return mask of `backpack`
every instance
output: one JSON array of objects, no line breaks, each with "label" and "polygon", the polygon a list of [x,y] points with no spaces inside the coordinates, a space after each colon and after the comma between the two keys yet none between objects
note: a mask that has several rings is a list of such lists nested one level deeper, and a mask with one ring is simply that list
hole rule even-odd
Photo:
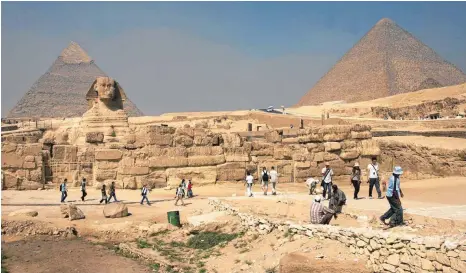
[{"label": "backpack", "polygon": [[269,180],[269,176],[267,172],[263,172],[262,176],[262,180],[266,182],[270,181]]},{"label": "backpack", "polygon": [[62,192],[62,188],[63,184],[60,184],[59,189],[60,192]]}]

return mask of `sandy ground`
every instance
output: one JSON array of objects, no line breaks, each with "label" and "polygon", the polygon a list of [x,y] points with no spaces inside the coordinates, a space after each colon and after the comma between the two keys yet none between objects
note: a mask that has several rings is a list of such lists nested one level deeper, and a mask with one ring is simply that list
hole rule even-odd
[{"label": "sandy ground", "polygon": [[459,149],[466,148],[466,139],[459,138],[441,137],[435,137],[413,136],[389,136],[387,137],[374,137],[375,140],[379,139],[384,140],[384,139],[388,140],[392,140],[400,142],[418,145],[434,148],[453,149]]},{"label": "sandy ground", "polygon": [[147,273],[151,272],[148,266],[141,264],[134,260],[124,257],[115,255],[114,252],[105,247],[98,245],[93,245],[79,239],[71,240],[62,240],[43,239],[39,240],[21,240],[2,244],[2,255],[6,255],[5,263],[1,265],[5,266],[10,273],[23,273],[30,272],[41,273],[64,272],[95,273]]}]

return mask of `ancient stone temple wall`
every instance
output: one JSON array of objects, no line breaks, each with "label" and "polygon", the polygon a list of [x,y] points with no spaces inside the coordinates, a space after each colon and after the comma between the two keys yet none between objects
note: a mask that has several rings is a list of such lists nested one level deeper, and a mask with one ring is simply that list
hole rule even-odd
[{"label": "ancient stone temple wall", "polygon": [[[65,178],[76,186],[82,177],[86,177],[90,185],[98,186],[115,180],[118,187],[133,189],[139,188],[145,183],[154,187],[176,186],[183,178],[190,179],[198,185],[228,182],[243,181],[247,170],[257,179],[263,166],[270,169],[273,165],[280,174],[280,182],[303,182],[311,176],[319,176],[325,161],[329,161],[335,173],[336,179],[347,178],[355,161],[368,161],[370,156],[381,154],[378,146],[371,138],[370,127],[357,125],[343,125],[341,126],[326,126],[301,129],[293,129],[217,134],[205,129],[197,129],[188,127],[178,128],[162,126],[133,126],[126,135],[108,135],[101,132],[83,132],[81,138],[68,129],[65,133],[48,132],[36,138],[36,143],[23,144],[15,143],[15,138],[5,138],[2,142],[2,170],[8,181],[17,180],[26,185],[33,183],[38,187],[49,181],[53,184],[57,184]],[[4,188],[32,188],[16,184],[7,181]],[[18,152],[24,145],[35,148],[30,152]],[[39,180],[34,173],[41,169],[43,173]],[[34,156],[34,169],[30,160],[30,156]]]}]

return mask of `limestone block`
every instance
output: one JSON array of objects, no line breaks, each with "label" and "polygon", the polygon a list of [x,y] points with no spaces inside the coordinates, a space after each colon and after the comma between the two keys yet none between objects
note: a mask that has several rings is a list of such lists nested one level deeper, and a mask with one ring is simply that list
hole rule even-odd
[{"label": "limestone block", "polygon": [[155,125],[149,125],[151,126],[147,126],[146,130],[148,134],[149,133],[156,135],[170,135],[175,133],[176,129],[177,128],[172,127]]},{"label": "limestone block", "polygon": [[145,175],[149,173],[149,167],[135,166],[131,166],[133,167],[124,167],[119,170],[120,173],[121,171],[121,174],[134,175]]},{"label": "limestone block", "polygon": [[324,144],[325,150],[326,152],[337,151],[341,150],[341,144],[338,142],[325,142]]},{"label": "limestone block", "polygon": [[400,258],[399,254],[393,254],[389,256],[388,255],[386,262],[387,263],[394,266],[398,266],[400,263]]},{"label": "limestone block", "polygon": [[29,180],[33,181],[34,182],[42,182],[42,172],[39,168],[38,170],[33,170],[29,172]]},{"label": "limestone block", "polygon": [[36,143],[32,144],[28,144],[24,146],[23,153],[22,155],[25,156],[29,155],[36,156],[41,154],[42,148],[42,144]]},{"label": "limestone block", "polygon": [[351,150],[356,148],[357,146],[357,142],[354,140],[343,140],[345,141],[341,142],[341,146],[342,150]]},{"label": "limestone block", "polygon": [[40,188],[43,188],[43,184],[38,182],[26,180],[22,182],[19,187],[20,190],[36,190]]},{"label": "limestone block", "polygon": [[103,149],[101,150],[96,150],[95,153],[95,159],[98,160],[119,160],[121,159],[123,154],[122,153],[121,151],[113,149]]},{"label": "limestone block", "polygon": [[104,139],[104,134],[101,132],[90,132],[86,133],[85,141],[88,143],[102,143]]},{"label": "limestone block", "polygon": [[320,153],[315,153],[314,156],[313,161],[318,162],[323,162],[324,160],[324,158],[325,152],[318,152]]},{"label": "limestone block", "polygon": [[185,168],[170,168],[166,170],[167,180],[167,186],[172,186],[174,187],[179,185],[182,179],[191,179],[195,185],[199,185],[212,184],[216,182],[217,176],[217,167],[189,167]]},{"label": "limestone block", "polygon": [[35,158],[36,157],[32,156],[28,155],[30,156],[25,156],[24,161],[25,162],[35,162]]},{"label": "limestone block", "polygon": [[331,141],[333,142],[338,141],[336,142],[342,141],[349,138],[349,137],[348,133],[331,133],[327,134],[324,134],[323,139],[323,141]]},{"label": "limestone block", "polygon": [[296,144],[300,143],[299,140],[299,138],[297,137],[288,137],[286,138],[282,138],[282,143],[285,144]]},{"label": "limestone block", "polygon": [[225,157],[222,155],[217,155],[213,156],[196,156],[188,157],[188,166],[192,167],[203,166],[211,166],[225,163]]},{"label": "limestone block", "polygon": [[197,147],[192,147],[187,149],[187,151],[188,157],[197,156],[214,156],[223,155],[223,148],[219,146],[201,146]]},{"label": "limestone block", "polygon": [[295,161],[312,161],[313,157],[307,150],[308,149],[301,149],[297,151],[294,151],[293,154],[292,159]]},{"label": "limestone block", "polygon": [[234,148],[224,148],[225,152],[225,160],[228,162],[246,162],[250,161],[250,155],[249,157],[250,149],[247,147],[236,147]]},{"label": "limestone block", "polygon": [[230,162],[232,163],[227,163],[220,165],[217,166],[217,180],[220,181],[241,181],[245,179],[246,173],[246,163],[236,162]]},{"label": "limestone block", "polygon": [[102,181],[107,180],[112,180],[116,178],[117,171],[103,170],[96,170],[96,176],[95,174],[96,180]]},{"label": "limestone block", "polygon": [[256,156],[273,156],[274,150],[273,144],[271,144],[264,142],[252,142],[252,146],[251,155]]},{"label": "limestone block", "polygon": [[195,135],[194,138],[194,144],[197,146],[216,146],[220,144],[220,139],[218,135]]},{"label": "limestone block", "polygon": [[451,268],[459,272],[466,272],[466,262],[462,261],[459,259],[451,257],[450,259],[451,263]]},{"label": "limestone block", "polygon": [[10,153],[15,152],[17,148],[17,144],[13,143],[10,143],[6,142],[6,143],[2,141],[2,153]]},{"label": "limestone block", "polygon": [[382,263],[382,268],[387,271],[390,272],[396,272],[396,268],[392,265],[385,263],[383,265]]},{"label": "limestone block", "polygon": [[110,170],[117,169],[119,167],[119,163],[114,161],[97,161],[96,164],[97,169],[104,170]]},{"label": "limestone block", "polygon": [[171,146],[173,141],[173,136],[171,135],[165,134],[167,135],[162,135],[149,133],[147,137],[146,145],[147,144],[151,145],[166,146]]},{"label": "limestone block", "polygon": [[15,153],[6,153],[2,151],[1,156],[2,165],[2,169],[5,168],[21,168],[23,164],[23,158],[19,155]]},{"label": "limestone block", "polygon": [[170,157],[162,156],[160,157],[153,157],[149,159],[149,167],[154,168],[166,168],[181,167],[188,166],[188,158],[184,157]]},{"label": "limestone block", "polygon": [[342,151],[340,154],[340,158],[344,160],[351,160],[355,159],[359,157],[359,153],[358,150],[345,150],[347,151]]},{"label": "limestone block", "polygon": [[26,169],[35,169],[36,167],[36,163],[34,162],[23,162],[23,163],[22,167]]},{"label": "limestone block", "polygon": [[358,143],[358,147],[357,148],[360,153],[361,156],[376,156],[380,155],[381,152],[379,147],[376,141],[372,139],[368,140],[362,140],[362,141]]},{"label": "limestone block", "polygon": [[281,142],[282,138],[280,134],[279,134],[277,130],[272,130],[265,133],[265,137],[266,141],[272,143],[276,143]]},{"label": "limestone block", "polygon": [[167,177],[165,171],[154,171],[156,172],[152,172],[148,175],[141,178],[142,185],[143,184],[147,184],[151,189],[156,188],[163,188],[167,186]]},{"label": "limestone block", "polygon": [[148,148],[148,154],[149,156],[158,157],[164,156],[169,157],[186,157],[187,155],[187,148],[183,147],[168,147],[164,148],[158,147],[152,147]]},{"label": "limestone block", "polygon": [[223,143],[223,147],[228,148],[232,148],[241,147],[243,143],[241,138],[238,134],[234,133],[230,133],[228,134],[222,134]]},{"label": "limestone block", "polygon": [[329,153],[327,152],[325,153],[324,154],[324,161],[336,161],[340,160],[340,159],[339,155],[333,153]]},{"label": "limestone block", "polygon": [[[10,173],[4,172],[4,178],[2,182],[3,183],[2,188],[9,189],[15,189],[17,188],[19,183],[18,179],[15,175]],[[3,160],[3,157],[2,158]]]},{"label": "limestone block", "polygon": [[293,150],[288,146],[278,146],[280,147],[275,147],[274,150],[273,158],[279,160],[291,160],[293,155]]},{"label": "limestone block", "polygon": [[356,124],[352,126],[350,130],[353,131],[358,132],[371,131],[371,126],[367,125]]},{"label": "limestone block", "polygon": [[128,216],[128,209],[126,205],[124,203],[120,202],[114,202],[112,203],[106,204],[104,208],[103,213],[106,218],[119,218]]},{"label": "limestone block", "polygon": [[193,138],[192,138],[188,136],[183,135],[179,136],[175,136],[174,141],[174,145],[177,146],[191,147],[194,143]]},{"label": "limestone block", "polygon": [[187,128],[181,127],[183,128],[177,128],[175,134],[181,136],[186,136],[190,138],[193,138],[194,136],[194,129],[192,128]]},{"label": "limestone block", "polygon": [[354,139],[368,139],[372,138],[372,133],[369,131],[364,131],[360,132],[352,131],[351,134],[351,138]]},{"label": "limestone block", "polygon": [[[118,163],[116,162],[112,162],[113,163],[117,163],[117,167],[118,165],[122,167],[127,166],[134,166],[135,164],[135,159],[130,157],[123,157]],[[102,161],[102,163],[105,162],[105,164],[109,164],[110,162],[111,161]],[[98,163],[100,167],[100,164],[101,162]]]},{"label": "limestone block", "polygon": [[421,268],[424,270],[430,271],[434,271],[436,269],[433,266],[432,262],[426,259],[421,259]]}]

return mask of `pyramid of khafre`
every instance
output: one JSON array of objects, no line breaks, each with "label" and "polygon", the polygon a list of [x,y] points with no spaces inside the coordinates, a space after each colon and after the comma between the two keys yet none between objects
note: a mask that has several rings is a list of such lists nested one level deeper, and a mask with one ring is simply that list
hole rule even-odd
[{"label": "pyramid of khafre", "polygon": [[316,83],[314,87],[302,97],[296,106],[311,105],[332,101],[343,101],[350,102],[365,101],[397,94],[411,92],[422,89],[460,84],[466,82],[466,75],[459,69],[452,64],[444,60],[430,48],[421,42],[390,19],[382,19],[350,50]]},{"label": "pyramid of khafre", "polygon": [[[39,78],[16,105],[8,114],[8,118],[31,117],[56,118],[67,117],[75,117],[83,115],[88,109],[88,103],[86,99],[86,95],[89,89],[97,77],[107,76],[94,62],[84,50],[76,42],[71,42],[69,46],[65,48],[46,73]],[[128,99],[124,101],[124,110],[131,116],[141,116],[142,112]]]}]

